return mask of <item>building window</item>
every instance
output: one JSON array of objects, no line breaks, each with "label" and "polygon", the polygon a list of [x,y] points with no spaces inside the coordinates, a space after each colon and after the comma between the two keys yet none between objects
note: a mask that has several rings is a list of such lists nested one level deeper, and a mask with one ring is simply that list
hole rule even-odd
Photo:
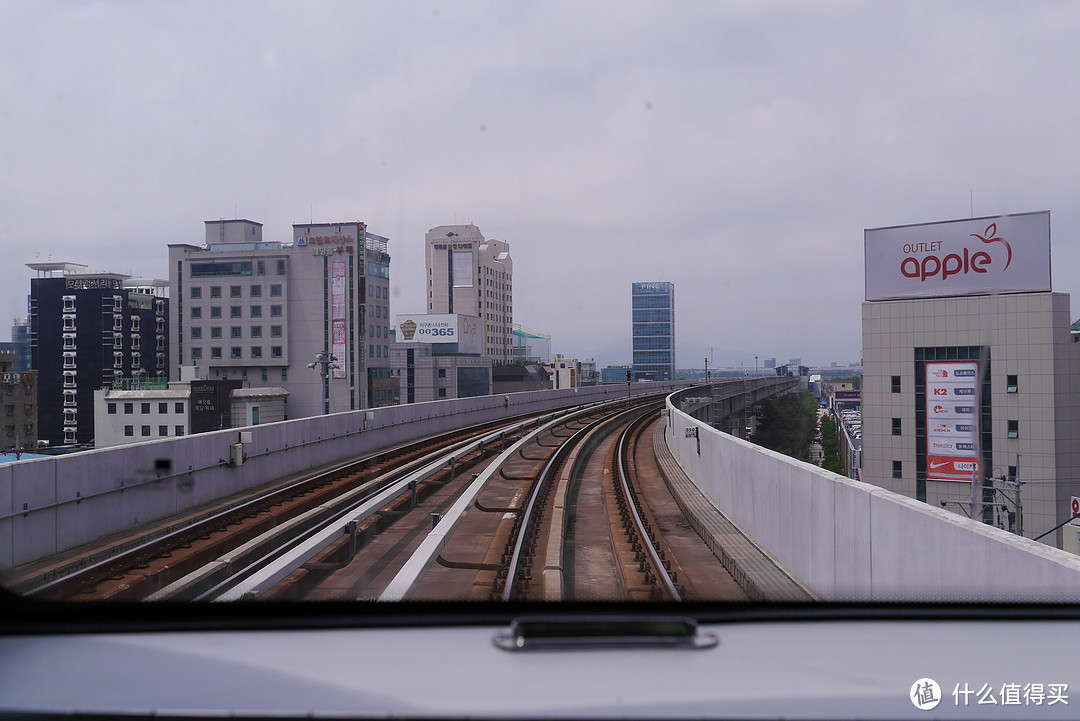
[{"label": "building window", "polygon": [[895,376],[891,376],[891,393],[901,393],[901,376]]},{"label": "building window", "polygon": [[77,371],[63,371],[63,383],[64,387],[75,387],[77,384]]},{"label": "building window", "polygon": [[286,381],[288,380],[288,373],[287,368],[282,368],[281,371],[281,381],[285,382]]},{"label": "building window", "polygon": [[123,354],[117,350],[114,354],[114,369],[123,369]]},{"label": "building window", "polygon": [[242,318],[242,306],[230,306],[230,318]]},{"label": "building window", "polygon": [[63,296],[63,312],[75,312],[75,296]]},{"label": "building window", "polygon": [[255,346],[250,348],[251,359],[262,359],[262,348],[258,346]]},{"label": "building window", "polygon": [[280,297],[282,294],[282,284],[270,284],[270,297]]},{"label": "building window", "polygon": [[222,351],[221,347],[211,347],[211,359],[222,359]]},{"label": "building window", "polygon": [[250,307],[250,318],[258,318],[262,317],[262,309],[260,305],[254,305]]},{"label": "building window", "polygon": [[190,319],[202,319],[202,308],[197,306],[192,306],[190,309]]},{"label": "building window", "polygon": [[230,298],[240,298],[242,295],[242,291],[241,286],[230,286]]},{"label": "building window", "polygon": [[174,412],[178,414],[184,414],[184,402],[176,402],[174,405]]},{"label": "building window", "polygon": [[69,350],[74,350],[76,347],[76,340],[74,334],[67,333],[63,335],[63,348]]},{"label": "building window", "polygon": [[230,338],[242,338],[242,328],[240,327],[234,326],[230,328]]},{"label": "building window", "polygon": [[131,349],[135,350],[140,349],[141,343],[141,336],[137,335],[133,335],[131,338]]},{"label": "building window", "polygon": [[267,382],[268,380],[268,371],[266,368],[262,368],[261,371],[261,381],[263,382]]},{"label": "building window", "polygon": [[277,275],[285,275],[285,260],[281,259],[277,261],[277,267],[276,269]]},{"label": "building window", "polygon": [[107,413],[112,415],[117,413],[117,404],[114,402],[109,402],[107,405]]},{"label": "building window", "polygon": [[192,347],[191,350],[191,358],[193,362],[197,361],[202,359],[202,351],[201,347]]},{"label": "building window", "polygon": [[194,325],[191,329],[190,335],[191,339],[202,339],[202,328]]},{"label": "building window", "polygon": [[270,313],[271,317],[282,317],[282,305],[270,305]]},{"label": "building window", "polygon": [[1018,420],[1007,420],[1007,437],[1010,439],[1015,439],[1019,437],[1018,432]]},{"label": "building window", "polygon": [[270,326],[270,336],[275,338],[282,337],[282,326],[278,325]]},{"label": "building window", "polygon": [[230,359],[242,359],[242,348],[234,346],[230,348]]},{"label": "building window", "polygon": [[895,479],[899,479],[903,478],[902,471],[902,462],[893,460],[892,465],[892,477]]},{"label": "building window", "polygon": [[221,292],[222,290],[220,286],[210,286],[210,298],[220,298],[222,294]]},{"label": "building window", "polygon": [[147,402],[143,402],[139,405],[141,405],[141,411],[140,409],[141,414],[149,414],[151,411],[151,403]]},{"label": "building window", "polygon": [[124,425],[124,435],[131,438],[134,434],[134,429],[133,425]]},{"label": "building window", "polygon": [[151,425],[141,425],[141,435],[144,437],[151,437]]},{"label": "building window", "polygon": [[262,326],[251,326],[249,330],[250,336],[252,338],[262,338]]},{"label": "building window", "polygon": [[210,309],[210,318],[222,318],[222,310],[220,306],[212,306]]},{"label": "building window", "polygon": [[441,378],[445,378],[446,376],[446,370],[445,368],[442,368],[438,369],[438,377]]},{"label": "building window", "polygon": [[1007,375],[1006,380],[1006,393],[1018,393],[1018,375]]},{"label": "building window", "polygon": [[168,414],[168,402],[158,402],[158,414]]},{"label": "building window", "polygon": [[901,418],[892,418],[892,434],[897,436],[902,435],[901,422]]},{"label": "building window", "polygon": [[63,368],[76,368],[76,358],[74,352],[67,352],[63,354]]},{"label": "building window", "polygon": [[184,426],[182,425],[176,425],[175,428],[175,435],[178,436],[183,436],[184,434]]},{"label": "building window", "polygon": [[210,339],[218,339],[222,338],[222,327],[211,327],[210,332]]},{"label": "building window", "polygon": [[271,358],[282,358],[282,346],[271,346]]},{"label": "building window", "polygon": [[76,330],[75,319],[75,315],[63,316],[63,329],[66,331],[72,331]]},{"label": "building window", "polygon": [[265,262],[262,260],[258,260],[256,263],[256,274],[260,276],[265,275]]},{"label": "building window", "polygon": [[124,402],[124,414],[133,414],[134,403],[130,402]]},{"label": "building window", "polygon": [[168,436],[168,425],[158,425],[158,435],[162,437]]},{"label": "building window", "polygon": [[131,357],[132,367],[139,367],[141,364],[141,353],[137,352],[133,352]]},{"label": "building window", "polygon": [[190,291],[190,299],[202,299],[202,288],[198,286],[191,286]]},{"label": "building window", "polygon": [[257,298],[262,296],[262,285],[252,285],[250,288],[250,298]]}]

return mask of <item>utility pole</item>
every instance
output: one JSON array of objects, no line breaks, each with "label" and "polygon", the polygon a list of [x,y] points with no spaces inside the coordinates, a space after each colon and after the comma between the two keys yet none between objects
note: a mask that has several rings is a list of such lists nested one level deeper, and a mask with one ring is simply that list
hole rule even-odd
[{"label": "utility pole", "polygon": [[307,367],[311,369],[319,368],[323,383],[323,415],[329,415],[329,383],[330,369],[339,367],[335,362],[339,359],[327,350],[316,354],[316,359],[314,363],[309,363]]},{"label": "utility pole", "polygon": [[706,381],[708,383],[712,382],[711,381],[709,370],[709,360],[707,356],[704,360],[705,363]]}]

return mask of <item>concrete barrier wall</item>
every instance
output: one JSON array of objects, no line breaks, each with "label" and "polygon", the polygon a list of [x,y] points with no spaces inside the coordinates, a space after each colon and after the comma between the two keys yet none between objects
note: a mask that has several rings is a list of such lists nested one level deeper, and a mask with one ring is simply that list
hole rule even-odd
[{"label": "concrete barrier wall", "polygon": [[[0,570],[8,569],[279,478],[415,438],[520,414],[553,410],[589,402],[628,396],[627,384],[608,385],[429,402],[321,416],[245,428],[253,438],[244,447],[245,461],[238,468],[227,465],[231,445],[239,441],[241,428],[126,445],[54,457],[22,461],[0,466]],[[688,383],[633,383],[629,390],[634,395],[676,390]],[[157,470],[158,459],[168,459],[172,468],[165,472]]]},{"label": "concrete barrier wall", "polygon": [[[720,432],[678,410],[678,392],[668,399],[667,439],[673,453],[688,474],[717,505],[767,551],[819,595],[828,600],[1080,601],[1080,557],[1009,533],[868,484],[857,482]],[[686,429],[695,427],[699,438],[687,437]]]}]

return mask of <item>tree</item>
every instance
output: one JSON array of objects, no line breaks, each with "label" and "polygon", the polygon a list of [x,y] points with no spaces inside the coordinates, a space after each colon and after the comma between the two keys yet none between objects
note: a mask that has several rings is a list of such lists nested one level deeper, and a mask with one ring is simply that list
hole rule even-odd
[{"label": "tree", "polygon": [[801,460],[809,460],[809,447],[814,437],[817,402],[813,395],[807,391],[769,397],[760,403],[757,429],[751,440],[760,445]]}]

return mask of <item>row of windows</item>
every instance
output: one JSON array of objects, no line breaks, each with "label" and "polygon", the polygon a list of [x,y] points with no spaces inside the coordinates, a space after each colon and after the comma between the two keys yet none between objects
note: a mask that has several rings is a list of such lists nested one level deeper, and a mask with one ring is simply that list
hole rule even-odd
[{"label": "row of windows", "polygon": [[634,309],[632,313],[632,322],[636,323],[643,322],[648,322],[671,323],[671,309]]},{"label": "row of windows", "polygon": [[[62,318],[62,327],[64,331],[76,331],[77,328],[75,315],[64,315]],[[117,313],[113,318],[113,332],[120,332],[124,331],[123,316]],[[141,322],[139,316],[131,316],[131,333],[137,333],[141,331]],[[165,333],[165,319],[161,317],[156,319],[156,325],[155,329],[157,333]]]},{"label": "row of windows", "polygon": [[369,344],[369,357],[389,357],[388,350],[388,346],[384,345],[379,345]]},{"label": "row of windows", "polygon": [[[15,431],[16,427],[13,423],[5,426],[5,436],[12,439],[15,435]],[[34,430],[34,425],[31,423],[27,423],[23,425],[23,432],[26,434],[33,434]]]},{"label": "row of windows", "polygon": [[632,295],[632,310],[643,309],[671,308],[672,304],[672,298],[668,295],[665,294],[661,295]]},{"label": "row of windows", "polygon": [[[123,414],[134,414],[135,402],[123,402]],[[140,414],[151,414],[152,402],[140,402]],[[157,414],[168,414],[169,402],[157,402]],[[107,414],[117,414],[118,402],[107,402]],[[184,414],[185,402],[174,402],[174,413]]]},{"label": "row of windows", "polygon": [[[249,358],[254,359],[260,359],[264,358],[262,346],[252,346],[249,350]],[[234,346],[229,348],[230,352],[229,358],[235,360],[243,358],[243,348]],[[210,347],[210,359],[215,360],[223,359],[223,347]],[[283,357],[283,346],[270,346],[270,358],[278,359]],[[194,346],[191,350],[191,358],[193,362],[203,359],[203,348]]]},{"label": "row of windows", "polygon": [[[250,338],[263,338],[263,327],[258,325],[248,327]],[[190,329],[190,339],[197,340],[203,338],[203,327],[199,326],[192,326]],[[223,327],[217,326],[213,326],[209,328],[209,337],[212,339],[218,339],[222,338]],[[277,338],[282,337],[283,333],[283,326],[273,324],[270,328],[270,338]],[[230,338],[238,339],[243,337],[243,326],[230,326]]]},{"label": "row of windows", "polygon": [[[261,318],[263,315],[263,307],[260,305],[251,305],[249,308],[249,317],[254,318]],[[243,318],[243,306],[234,306],[229,307],[230,312],[229,318]],[[211,319],[218,318],[222,318],[222,306],[209,306],[209,316]],[[281,317],[283,313],[283,305],[269,305],[270,317]],[[201,306],[192,306],[190,309],[190,319],[201,319],[203,316]]]},{"label": "row of windows", "polygon": [[[249,297],[254,298],[262,297],[263,286],[258,284],[249,286]],[[242,286],[237,285],[229,286],[229,298],[242,298]],[[280,297],[282,294],[282,284],[271,284],[269,287],[269,295],[272,297]],[[190,299],[202,299],[203,286],[192,286],[190,289]],[[222,297],[222,286],[209,286],[209,297],[212,299]]]},{"label": "row of windows", "polygon": [[[13,404],[5,404],[5,414],[10,417],[15,416],[15,410],[16,406]],[[29,415],[33,413],[33,407],[34,407],[32,403],[24,403],[24,413]]]},{"label": "row of windows", "polygon": [[[151,437],[151,425],[142,425],[140,429],[142,437]],[[169,435],[167,425],[158,425],[158,437],[165,437]],[[134,425],[124,425],[124,435],[127,437],[134,437]],[[185,433],[185,427],[182,425],[176,425],[174,428],[174,434],[177,436],[183,436]]]}]

